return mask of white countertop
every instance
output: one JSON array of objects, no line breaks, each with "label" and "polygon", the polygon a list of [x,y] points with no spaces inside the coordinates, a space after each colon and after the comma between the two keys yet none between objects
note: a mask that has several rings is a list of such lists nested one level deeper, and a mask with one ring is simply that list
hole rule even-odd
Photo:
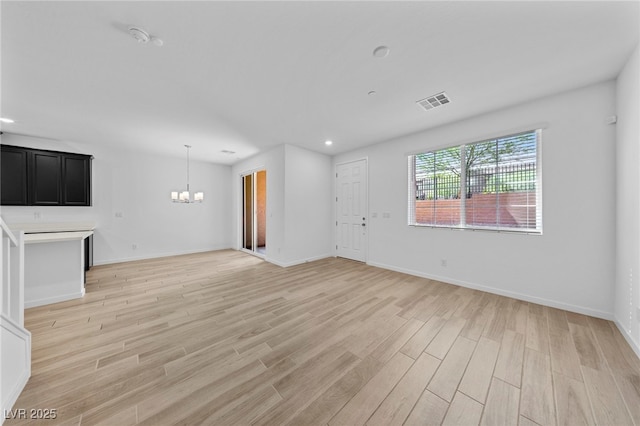
[{"label": "white countertop", "polygon": [[93,231],[77,231],[73,232],[58,232],[36,233],[30,233],[24,235],[24,244],[43,243],[47,243],[67,241],[76,240],[83,240],[93,234]]},{"label": "white countertop", "polygon": [[28,223],[16,223],[8,224],[8,226],[13,232],[24,231],[25,234],[40,233],[59,233],[64,232],[87,231],[93,231],[95,228],[95,222],[32,222]]}]

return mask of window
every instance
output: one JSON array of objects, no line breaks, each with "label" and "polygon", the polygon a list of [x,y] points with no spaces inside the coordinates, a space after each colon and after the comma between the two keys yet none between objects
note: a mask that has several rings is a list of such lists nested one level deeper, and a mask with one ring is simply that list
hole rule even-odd
[{"label": "window", "polygon": [[409,156],[409,225],[415,225],[496,230],[504,230],[537,233],[542,233],[541,178],[539,155],[540,129],[488,140],[421,153]]}]

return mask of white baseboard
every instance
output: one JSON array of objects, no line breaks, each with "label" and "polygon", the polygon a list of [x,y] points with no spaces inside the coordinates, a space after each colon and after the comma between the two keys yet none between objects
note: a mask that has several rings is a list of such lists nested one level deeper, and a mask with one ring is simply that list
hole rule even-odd
[{"label": "white baseboard", "polygon": [[[12,372],[18,370],[18,376],[13,380],[10,379],[11,383],[5,383],[9,374],[2,374],[3,383],[0,384],[4,388],[8,388],[7,394],[3,394],[1,404],[2,415],[0,418],[0,425],[5,421],[5,413],[9,412],[14,405],[25,386],[31,374],[31,335],[29,331],[18,325],[3,315],[0,315],[0,330],[10,334],[4,334],[5,338],[13,335],[14,344],[8,345],[8,349],[3,348],[3,364],[0,368],[6,373],[5,369],[10,369]],[[24,353],[24,358],[16,359],[16,355],[19,355]],[[23,345],[16,345],[15,340],[21,341]],[[8,343],[3,341],[2,346]]]},{"label": "white baseboard", "polygon": [[62,302],[70,300],[82,298],[85,293],[84,288],[82,291],[49,297],[31,300],[25,300],[24,307],[29,308],[50,304]]},{"label": "white baseboard", "polygon": [[635,341],[625,328],[622,325],[616,318],[613,322],[615,323],[620,332],[624,337],[627,342],[635,353],[638,358],[640,358],[640,348],[639,343]]},{"label": "white baseboard", "polygon": [[596,310],[589,308],[556,301],[526,294],[506,290],[475,283],[428,274],[418,271],[397,267],[376,262],[367,262],[367,264],[373,266],[434,280],[459,286],[484,291],[490,293],[556,308],[595,317],[613,321],[613,313]]},{"label": "white baseboard", "polygon": [[265,257],[265,260],[268,262],[285,268],[297,265],[315,261],[331,257],[333,257],[333,255],[329,253],[324,254],[303,259],[286,262],[282,262],[271,258]]},{"label": "white baseboard", "polygon": [[[230,249],[238,251],[243,251],[229,246],[217,246],[208,248],[187,251],[165,252],[132,257],[110,259],[93,262],[95,266],[106,265],[141,260],[145,260],[166,257],[200,253],[211,251],[228,250]],[[283,262],[268,257],[264,257],[265,260],[278,266],[284,267],[288,267],[310,262],[334,256],[333,254],[329,253],[320,255],[298,260]]]},{"label": "white baseboard", "polygon": [[199,253],[203,253],[205,252],[232,249],[230,246],[224,245],[226,246],[215,246],[193,250],[179,251],[166,252],[154,253],[137,256],[133,256],[100,260],[94,262],[94,266],[113,264],[127,262],[160,258],[165,257],[175,256]]}]

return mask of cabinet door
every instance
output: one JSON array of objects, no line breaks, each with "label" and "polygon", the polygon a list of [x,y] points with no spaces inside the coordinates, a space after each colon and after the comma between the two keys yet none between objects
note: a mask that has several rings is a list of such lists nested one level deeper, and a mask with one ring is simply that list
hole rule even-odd
[{"label": "cabinet door", "polygon": [[88,206],[91,205],[90,183],[91,179],[90,158],[83,156],[77,156],[65,155],[62,157],[63,165],[63,186],[62,188],[63,198],[62,205]]},{"label": "cabinet door", "polygon": [[31,188],[30,195],[32,196],[31,205],[61,205],[61,185],[62,179],[61,156],[60,154],[41,151],[34,151],[31,158],[31,174],[30,184]]},{"label": "cabinet door", "polygon": [[0,166],[1,174],[0,178],[1,182],[1,205],[27,205],[27,151],[23,149],[18,149],[11,147],[3,147],[1,153],[1,162]]}]

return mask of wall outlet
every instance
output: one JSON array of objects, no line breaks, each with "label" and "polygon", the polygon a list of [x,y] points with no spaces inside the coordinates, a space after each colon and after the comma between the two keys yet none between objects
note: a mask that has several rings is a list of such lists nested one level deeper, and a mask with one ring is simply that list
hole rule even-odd
[{"label": "wall outlet", "polygon": [[382,217],[386,219],[390,218],[390,213],[388,212],[384,212],[381,214],[384,216]]},{"label": "wall outlet", "polygon": [[35,212],[33,213],[34,217],[34,220],[40,220],[41,218],[41,213],[39,212]]},{"label": "wall outlet", "polygon": [[115,217],[118,218],[123,218],[123,213],[121,212],[115,212]]},{"label": "wall outlet", "polygon": [[373,212],[372,214],[372,218],[377,218],[377,212]]},{"label": "wall outlet", "polygon": [[132,244],[132,250],[137,250],[137,244]]},{"label": "wall outlet", "polygon": [[441,259],[441,266],[443,267],[447,267],[448,263],[447,264],[447,259]]}]

